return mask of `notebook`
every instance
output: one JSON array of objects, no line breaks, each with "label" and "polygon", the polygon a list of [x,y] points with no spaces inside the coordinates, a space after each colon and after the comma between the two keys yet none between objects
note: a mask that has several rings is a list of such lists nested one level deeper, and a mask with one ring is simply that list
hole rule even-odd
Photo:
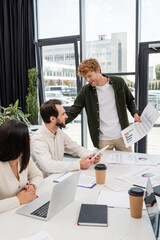
[{"label": "notebook", "polygon": [[107,205],[89,204],[82,204],[80,210],[79,216],[77,224],[79,225],[88,226],[108,226],[108,210]]},{"label": "notebook", "polygon": [[147,212],[152,226],[155,236],[156,240],[160,240],[160,214],[158,205],[153,188],[149,177],[148,179],[146,189],[144,201],[146,206]]},{"label": "notebook", "polygon": [[25,215],[31,217],[46,221],[52,217],[65,207],[74,200],[74,198],[76,193],[77,185],[79,181],[80,173],[80,171],[77,171],[61,182],[53,186],[52,194],[45,194],[41,196],[33,201],[27,204],[23,207],[15,211],[19,214]]}]

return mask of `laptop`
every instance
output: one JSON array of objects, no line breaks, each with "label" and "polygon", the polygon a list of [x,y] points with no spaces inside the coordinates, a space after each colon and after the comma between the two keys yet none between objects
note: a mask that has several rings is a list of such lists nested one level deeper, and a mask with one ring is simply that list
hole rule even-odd
[{"label": "laptop", "polygon": [[146,189],[144,201],[146,206],[147,212],[150,219],[151,224],[153,229],[156,240],[160,240],[160,213],[158,205],[154,191],[149,177],[148,179]]},{"label": "laptop", "polygon": [[46,221],[52,217],[69,204],[73,201],[76,193],[76,191],[80,176],[80,171],[76,171],[61,182],[53,186],[52,194],[45,194],[41,196],[33,201],[27,204],[23,207],[17,210],[16,213],[35,218]]}]

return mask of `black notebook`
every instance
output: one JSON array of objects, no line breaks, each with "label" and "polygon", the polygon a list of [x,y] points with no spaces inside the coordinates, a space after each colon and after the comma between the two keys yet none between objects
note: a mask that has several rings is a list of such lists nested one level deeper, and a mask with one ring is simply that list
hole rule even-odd
[{"label": "black notebook", "polygon": [[98,226],[108,226],[108,210],[107,205],[89,204],[82,204],[81,207],[77,224],[79,225]]}]

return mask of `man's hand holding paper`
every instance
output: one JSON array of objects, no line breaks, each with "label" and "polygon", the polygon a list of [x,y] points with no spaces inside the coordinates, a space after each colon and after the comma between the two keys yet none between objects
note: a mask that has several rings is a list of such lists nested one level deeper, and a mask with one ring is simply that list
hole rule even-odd
[{"label": "man's hand holding paper", "polygon": [[128,147],[130,146],[141,139],[146,135],[148,134],[148,133],[151,129],[158,118],[159,118],[160,114],[156,109],[150,102],[145,108],[141,116],[141,118],[135,114],[134,117],[136,122],[123,130],[121,132],[124,142],[127,148]]},{"label": "man's hand holding paper", "polygon": [[137,122],[141,122],[141,120],[140,116],[136,113],[134,115],[134,121]]}]

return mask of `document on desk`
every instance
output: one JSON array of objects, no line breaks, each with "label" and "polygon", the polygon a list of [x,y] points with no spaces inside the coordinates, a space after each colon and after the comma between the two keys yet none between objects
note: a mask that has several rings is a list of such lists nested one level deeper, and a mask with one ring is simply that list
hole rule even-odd
[{"label": "document on desk", "polygon": [[110,154],[107,160],[108,163],[115,164],[128,164],[145,165],[158,165],[159,159],[160,157],[157,155],[146,154],[142,153],[124,152],[115,152],[111,154]]},{"label": "document on desk", "polygon": [[45,231],[40,231],[40,232],[30,237],[24,238],[20,240],[55,240]]},{"label": "document on desk", "polygon": [[160,166],[147,166],[149,167],[144,167],[132,172],[130,172],[126,174],[122,175],[116,178],[130,183],[141,187],[146,187],[147,183],[148,176],[150,178],[152,185],[153,186],[160,185]]},{"label": "document on desk", "polygon": [[79,187],[92,188],[96,185],[96,178],[93,176],[84,175],[80,175],[80,179],[78,185]]},{"label": "document on desk", "polygon": [[[107,204],[108,207],[123,208],[130,208],[129,199],[129,197],[128,192],[113,192],[105,191],[101,191],[99,194],[98,198],[97,199],[96,204]],[[143,206],[143,209],[145,209],[145,206]]]},{"label": "document on desk", "polygon": [[[78,185],[78,187],[93,188],[96,184],[96,178],[94,176],[84,175],[81,174],[80,177]],[[71,172],[67,172],[63,174],[53,181],[54,182],[58,183],[62,181],[66,178],[72,174],[74,173]]]},{"label": "document on desk", "polygon": [[142,111],[141,120],[143,121],[139,122],[136,122],[131,125],[123,130],[121,132],[124,142],[127,148],[133,144],[143,138],[151,129],[158,118],[159,118],[160,114],[156,109],[150,102],[145,108],[143,112]]}]

